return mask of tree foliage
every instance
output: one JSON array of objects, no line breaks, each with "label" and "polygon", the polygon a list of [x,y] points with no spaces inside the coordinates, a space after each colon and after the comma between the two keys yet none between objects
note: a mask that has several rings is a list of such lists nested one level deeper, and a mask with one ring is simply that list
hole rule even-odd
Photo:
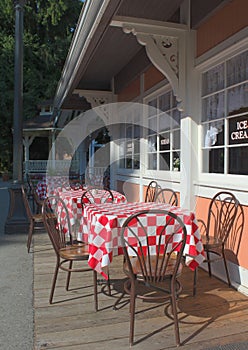
[{"label": "tree foliage", "polygon": [[[78,0],[27,0],[24,7],[23,60],[23,119],[34,117],[37,113],[37,105],[42,101],[53,98],[57,86],[72,37],[82,6],[82,1]],[[15,13],[13,0],[0,0],[0,45],[1,49],[0,54],[0,172],[5,167],[11,167],[12,155],[12,135],[14,92],[14,58],[15,36]]]}]

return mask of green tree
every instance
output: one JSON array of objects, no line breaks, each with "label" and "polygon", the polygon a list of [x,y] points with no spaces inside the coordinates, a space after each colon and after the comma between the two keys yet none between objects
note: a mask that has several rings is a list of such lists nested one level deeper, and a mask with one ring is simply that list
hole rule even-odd
[{"label": "green tree", "polygon": [[[23,35],[24,49],[23,76],[23,119],[34,117],[37,113],[37,105],[42,101],[53,98],[58,81],[60,77],[63,66],[82,6],[82,1],[78,0],[27,0],[24,9],[24,31]],[[12,136],[13,114],[14,92],[14,76],[15,16],[13,0],[0,0],[0,45],[1,49],[0,54],[0,172],[5,168],[11,169],[12,155]]]}]

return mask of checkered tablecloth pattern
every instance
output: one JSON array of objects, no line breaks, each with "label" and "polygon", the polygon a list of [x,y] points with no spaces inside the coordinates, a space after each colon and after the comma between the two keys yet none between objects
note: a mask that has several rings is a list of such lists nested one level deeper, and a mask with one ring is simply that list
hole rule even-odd
[{"label": "checkered tablecloth pattern", "polygon": [[[84,189],[78,189],[80,190],[75,190],[63,191],[59,190],[59,195],[63,200],[67,207],[70,219],[71,224],[73,225],[76,221],[80,221],[82,216],[82,211],[81,198],[83,194],[86,190]],[[125,196],[121,193],[117,191],[111,190],[112,193],[114,198],[114,203],[126,203],[127,200]],[[98,189],[95,195],[94,196],[96,203],[100,204],[100,201],[103,193],[101,189]],[[64,225],[63,221],[61,224]],[[88,205],[87,201],[86,204]]]},{"label": "checkered tablecloth pattern", "polygon": [[[197,221],[193,212],[177,207],[171,207],[170,205],[161,203],[152,203],[136,202],[138,203],[114,204],[106,204],[102,205],[92,204],[85,206],[81,222],[78,239],[82,239],[82,234],[84,239],[88,238],[89,248],[89,257],[88,264],[107,279],[107,276],[104,271],[104,267],[108,266],[111,262],[114,256],[119,255],[123,253],[120,238],[120,229],[126,218],[142,210],[159,209],[169,210],[180,217],[187,229],[187,238],[184,253],[186,257],[186,263],[193,271],[205,258],[204,252]],[[149,233],[149,230],[154,232],[154,226],[157,227],[159,218],[150,214],[144,217],[144,223]]]},{"label": "checkered tablecloth pattern", "polygon": [[60,187],[66,183],[66,180],[68,184],[68,177],[62,176],[54,176],[52,177],[47,177],[37,183],[36,189],[36,193],[37,193],[40,199],[44,199],[47,197],[55,195],[58,195],[58,191],[62,191],[62,187]]}]

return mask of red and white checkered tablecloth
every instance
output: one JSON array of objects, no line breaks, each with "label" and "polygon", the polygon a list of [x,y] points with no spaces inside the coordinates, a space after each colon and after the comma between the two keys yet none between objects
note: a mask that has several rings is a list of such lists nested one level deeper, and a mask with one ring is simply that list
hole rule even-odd
[{"label": "red and white checkered tablecloth", "polygon": [[[149,202],[151,203],[137,202],[138,203],[114,204],[106,204],[102,205],[92,204],[85,206],[84,209],[79,232],[78,239],[88,240],[89,246],[89,256],[88,265],[107,278],[103,268],[106,267],[111,263],[113,256],[123,254],[120,238],[120,229],[126,218],[142,210],[159,209],[169,210],[179,216],[186,226],[187,232],[187,238],[184,253],[186,257],[186,264],[193,270],[202,263],[205,258],[202,241],[201,240],[200,233],[194,213],[178,207],[172,207],[167,204]],[[149,220],[144,216],[144,225],[153,227],[157,225],[157,218],[151,217],[152,214],[149,214]]]},{"label": "red and white checkered tablecloth", "polygon": [[[82,211],[81,198],[86,189],[78,189],[80,190],[75,190],[63,191],[59,190],[59,195],[63,200],[67,207],[70,219],[71,225],[75,224],[76,221],[80,221],[82,216]],[[114,203],[126,203],[127,201],[125,195],[117,191],[111,190],[112,193],[114,198]],[[94,196],[96,203],[100,204],[100,201],[103,193],[101,189],[98,189],[95,195]],[[64,226],[65,232],[66,230],[66,226],[64,222],[61,222],[62,226]]]},{"label": "red and white checkered tablecloth", "polygon": [[58,195],[58,191],[62,191],[62,187],[60,187],[66,183],[68,183],[68,187],[69,186],[68,179],[68,177],[64,176],[54,176],[52,177],[47,177],[37,183],[36,190],[37,193],[40,199],[44,199],[47,197],[55,195]]}]

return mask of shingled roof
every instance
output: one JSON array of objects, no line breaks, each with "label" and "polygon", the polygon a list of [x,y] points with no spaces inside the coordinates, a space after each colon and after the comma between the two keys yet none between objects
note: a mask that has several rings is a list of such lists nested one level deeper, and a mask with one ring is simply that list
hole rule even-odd
[{"label": "shingled roof", "polygon": [[54,127],[53,122],[54,124],[54,121],[51,115],[51,114],[47,115],[39,115],[33,118],[28,119],[23,122],[23,130],[27,130],[48,129],[53,129]]}]

